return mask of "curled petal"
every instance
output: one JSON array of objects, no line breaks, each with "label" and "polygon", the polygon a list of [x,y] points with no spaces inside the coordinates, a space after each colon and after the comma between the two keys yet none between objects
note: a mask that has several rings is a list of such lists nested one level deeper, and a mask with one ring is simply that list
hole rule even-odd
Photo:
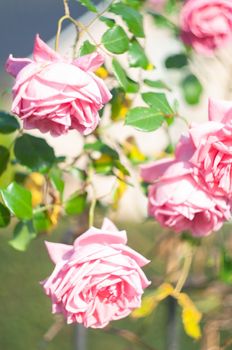
[{"label": "curled petal", "polygon": [[56,243],[45,241],[46,247],[48,251],[50,257],[52,261],[56,264],[61,261],[63,260],[67,260],[70,256],[73,250],[73,247],[69,245],[64,244]]},{"label": "curled petal", "polygon": [[7,72],[8,73],[14,77],[16,77],[21,70],[33,61],[27,58],[15,58],[11,55],[10,54],[6,62],[5,67],[5,68]]},{"label": "curled petal", "polygon": [[217,100],[213,99],[209,99],[208,110],[209,120],[223,123],[231,123],[232,121],[232,103],[231,101]]},{"label": "curled petal", "polygon": [[34,60],[37,62],[44,62],[51,61],[49,62],[59,61],[63,61],[63,60],[60,54],[59,54],[50,48],[44,41],[40,39],[39,35],[37,34],[35,38],[34,48],[33,53]]},{"label": "curled petal", "polygon": [[140,168],[141,172],[140,173],[141,176],[144,181],[152,183],[153,182],[157,179],[163,175],[166,170],[170,165],[175,163],[175,160],[173,159],[162,159],[164,160],[156,161],[150,164],[142,165]]},{"label": "curled petal", "polygon": [[84,71],[94,71],[98,69],[104,62],[104,57],[100,54],[97,52],[93,52],[93,53],[80,57],[74,61],[73,60],[73,64],[77,66]]}]

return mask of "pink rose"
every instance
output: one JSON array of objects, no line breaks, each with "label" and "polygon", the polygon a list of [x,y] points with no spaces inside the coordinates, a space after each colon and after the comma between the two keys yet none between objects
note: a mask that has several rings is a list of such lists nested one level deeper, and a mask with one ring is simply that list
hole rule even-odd
[{"label": "pink rose", "polygon": [[215,194],[220,195],[232,196],[232,102],[216,101],[211,100],[209,104],[209,117],[210,121],[200,125],[196,125],[189,130],[189,136],[194,147],[190,156],[190,161],[194,166],[198,168],[204,178],[209,191]]},{"label": "pink rose", "polygon": [[184,42],[192,47],[200,53],[207,54],[211,54],[216,49],[223,46],[225,42],[232,38],[232,0],[187,0],[181,11],[180,18],[180,24],[182,32],[181,36]]},{"label": "pink rose", "polygon": [[125,231],[118,231],[116,227],[107,219],[105,219],[102,228],[98,229],[93,227],[76,239],[73,246],[47,242],[47,248],[51,258],[56,265],[54,271],[48,279],[42,283],[46,293],[52,300],[53,306],[52,313],[63,313],[67,319],[68,323],[78,322],[83,323],[85,327],[100,328],[104,327],[112,320],[117,320],[125,317],[130,314],[133,309],[140,307],[143,290],[150,284],[140,267],[146,265],[149,261],[137,252],[126,246],[127,238]]},{"label": "pink rose", "polygon": [[204,190],[201,185],[202,181],[198,175],[197,168],[195,173],[195,170],[189,162],[169,159],[155,162],[154,164],[142,166],[141,175],[145,182],[153,183],[149,188],[148,203],[148,209],[149,215],[155,218],[162,226],[170,228],[177,232],[181,232],[187,230],[191,231],[194,236],[204,236],[209,234],[213,231],[219,230],[224,221],[230,217],[230,207],[225,197],[219,196],[214,196]]},{"label": "pink rose", "polygon": [[12,112],[19,116],[23,121],[24,129],[32,129],[36,128],[43,132],[49,132],[54,136],[58,136],[65,133],[71,129],[75,129],[85,135],[91,133],[97,126],[99,122],[99,116],[98,111],[110,100],[111,95],[103,81],[92,72],[102,65],[103,59],[101,55],[96,53],[81,57],[71,62],[65,59],[59,54],[47,46],[37,35],[35,41],[33,56],[33,60],[25,58],[14,58],[11,54],[6,63],[6,71],[16,78],[15,84],[13,88],[13,95],[14,99],[12,107]]}]

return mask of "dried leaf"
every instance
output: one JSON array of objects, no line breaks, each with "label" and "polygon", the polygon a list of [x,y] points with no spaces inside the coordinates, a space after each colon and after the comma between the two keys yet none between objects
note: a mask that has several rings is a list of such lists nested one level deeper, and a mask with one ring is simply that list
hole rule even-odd
[{"label": "dried leaf", "polygon": [[172,286],[168,283],[163,283],[158,289],[150,293],[143,298],[142,303],[140,308],[132,312],[132,317],[135,318],[145,317],[151,314],[158,304],[158,303],[166,298],[172,294],[174,290]]},{"label": "dried leaf", "polygon": [[43,202],[43,187],[45,182],[44,177],[44,176],[39,173],[35,172],[33,172],[26,178],[25,185],[26,189],[27,189],[31,192],[32,196],[32,206],[35,207],[39,205]]},{"label": "dried leaf", "polygon": [[184,293],[180,293],[176,295],[175,296],[179,304],[182,308],[182,319],[185,331],[189,336],[195,339],[199,339],[201,336],[200,322],[202,317],[202,314],[198,310],[188,295]]}]

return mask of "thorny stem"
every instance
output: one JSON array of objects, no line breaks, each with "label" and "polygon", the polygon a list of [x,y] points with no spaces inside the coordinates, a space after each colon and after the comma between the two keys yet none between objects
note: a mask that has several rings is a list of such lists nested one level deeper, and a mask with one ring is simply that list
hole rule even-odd
[{"label": "thorny stem", "polygon": [[90,186],[91,184],[92,190],[92,200],[90,205],[89,214],[89,227],[92,227],[94,223],[94,215],[97,201],[95,188],[94,187],[92,183],[92,180],[94,172],[92,168],[90,168],[89,171],[88,182]]},{"label": "thorny stem", "polygon": [[121,337],[135,345],[139,346],[145,350],[155,350],[157,349],[153,347],[146,343],[139,337],[134,333],[131,331],[130,331],[123,329],[119,329],[111,327],[106,330],[109,333],[114,334]]},{"label": "thorny stem", "polygon": [[176,285],[175,289],[175,293],[179,293],[182,289],[188,277],[190,270],[192,262],[193,256],[193,250],[191,247],[190,250],[186,255],[185,258],[182,272],[180,277]]},{"label": "thorny stem", "polygon": [[23,129],[19,129],[18,131],[17,129],[17,134],[16,135],[9,145],[8,148],[8,150],[12,150],[11,149],[14,145],[17,138],[18,137],[23,135],[24,130]]},{"label": "thorny stem", "polygon": [[52,209],[58,206],[62,207],[60,206],[62,205],[55,203],[57,204],[49,204],[45,206],[37,208],[38,209],[34,209],[34,213],[38,213],[46,211],[50,209]]},{"label": "thorny stem", "polygon": [[116,0],[111,0],[107,7],[99,13],[98,14],[95,18],[92,18],[94,19],[90,21],[90,23],[86,26],[86,30],[87,29],[94,24],[96,20],[100,18],[110,7],[115,1]]},{"label": "thorny stem", "polygon": [[89,227],[92,227],[94,223],[94,214],[96,206],[97,200],[95,194],[94,192],[92,200],[90,207],[89,214]]},{"label": "thorny stem", "polygon": [[[76,53],[78,45],[78,41],[80,37],[80,35],[84,32],[86,32],[89,37],[94,43],[95,45],[105,52],[104,48],[98,43],[96,41],[92,34],[88,31],[88,28],[101,16],[106,12],[115,0],[112,0],[108,6],[100,13],[86,26],[82,24],[82,23],[75,19],[71,16],[70,11],[68,4],[68,0],[63,0],[64,5],[65,15],[60,18],[58,22],[55,43],[55,51],[58,51],[59,47],[59,41],[63,23],[65,20],[69,20],[72,24],[73,23],[76,29],[76,36],[73,47],[73,59],[77,58],[76,57]],[[108,55],[112,56],[111,54],[107,52]]]},{"label": "thorny stem", "polygon": [[230,339],[226,339],[222,347],[221,346],[221,350],[225,350],[227,348],[231,345],[232,345],[232,338],[228,338]]},{"label": "thorny stem", "polygon": [[70,11],[68,3],[68,0],[63,0],[64,7],[65,15],[70,16]]},{"label": "thorny stem", "polygon": [[55,51],[58,51],[59,45],[59,40],[62,27],[62,24],[64,20],[69,18],[69,15],[65,15],[61,17],[58,22],[56,37],[55,42]]}]

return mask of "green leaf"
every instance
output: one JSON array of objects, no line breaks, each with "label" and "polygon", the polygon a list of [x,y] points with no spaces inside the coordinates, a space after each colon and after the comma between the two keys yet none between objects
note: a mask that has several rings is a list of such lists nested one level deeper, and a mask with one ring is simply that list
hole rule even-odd
[{"label": "green leaf", "polygon": [[97,13],[97,9],[93,2],[90,0],[79,0],[79,2],[89,10],[92,12]]},{"label": "green leaf", "polygon": [[134,34],[137,38],[138,37],[144,38],[143,21],[143,16],[136,10],[122,3],[115,3],[110,7],[109,11],[117,15],[121,16],[127,25],[130,32]]},{"label": "green leaf", "polygon": [[137,107],[135,108],[130,110],[127,115],[126,118],[126,125],[134,126],[137,130],[144,131],[148,132],[153,131],[159,128],[162,124],[164,120],[162,113],[151,108],[141,107]]},{"label": "green leaf", "polygon": [[128,77],[124,69],[118,61],[114,58],[113,58],[112,62],[112,66],[113,72],[120,85],[123,89],[124,90],[129,93],[135,93],[139,91],[139,84]]},{"label": "green leaf", "polygon": [[126,167],[118,160],[117,159],[114,163],[114,166],[119,170],[126,176],[130,176],[130,173]]},{"label": "green leaf", "polygon": [[160,112],[162,115],[169,116],[174,114],[174,113],[167,99],[165,94],[161,93],[149,92],[145,93],[143,93],[142,96],[143,100],[156,111]]},{"label": "green leaf", "polygon": [[127,35],[124,30],[121,26],[114,26],[114,27],[107,30],[102,37],[102,43],[107,50],[113,53],[117,54],[121,54],[127,51],[129,47],[129,40]]},{"label": "green leaf", "polygon": [[68,200],[65,205],[65,210],[68,215],[78,215],[82,213],[86,207],[87,203],[86,198],[87,200],[87,193],[84,193],[80,194],[75,194],[71,196]]},{"label": "green leaf", "polygon": [[141,8],[141,5],[144,3],[140,0],[123,0],[123,3],[133,8],[137,9],[137,10]]},{"label": "green leaf", "polygon": [[127,81],[128,83],[127,88],[127,92],[130,93],[136,93],[138,92],[140,87],[138,83],[131,79],[127,77]]},{"label": "green leaf", "polygon": [[168,143],[168,145],[165,149],[164,151],[165,153],[173,155],[175,151],[175,149],[174,145],[170,143],[169,145]]},{"label": "green leaf", "polygon": [[165,63],[166,68],[171,69],[179,69],[187,65],[188,65],[188,61],[187,56],[183,53],[179,53],[181,54],[176,54],[168,57],[166,58]]},{"label": "green leaf", "polygon": [[115,24],[115,20],[104,16],[101,16],[99,19],[103,22],[110,28],[112,28]]},{"label": "green leaf", "polygon": [[9,241],[9,244],[15,249],[21,251],[25,251],[30,242],[36,237],[36,232],[35,234],[34,229],[31,221],[27,222],[19,222],[16,226],[14,230],[13,237],[13,239]]},{"label": "green leaf", "polygon": [[1,111],[0,112],[0,133],[4,134],[8,134],[16,131],[16,130],[20,128],[20,125],[17,119],[13,116],[5,112]]},{"label": "green leaf", "polygon": [[166,83],[160,80],[152,80],[146,79],[145,78],[144,83],[147,85],[154,88],[161,89],[165,89],[169,91],[171,91],[171,90],[166,84]]},{"label": "green leaf", "polygon": [[114,159],[118,159],[119,157],[118,153],[112,148],[106,144],[99,140],[93,143],[88,143],[84,145],[84,150],[97,151],[103,154],[107,154],[108,155]]},{"label": "green leaf", "polygon": [[171,13],[177,9],[177,1],[175,0],[167,0],[165,6],[165,10],[166,12],[171,14]]},{"label": "green leaf", "polygon": [[129,59],[129,63],[131,67],[140,67],[144,69],[145,69],[148,67],[149,63],[148,59],[144,51],[144,50],[138,41],[134,38],[130,42],[128,54]]},{"label": "green leaf", "polygon": [[11,216],[10,212],[7,207],[5,207],[1,202],[0,204],[0,228],[4,228],[5,227],[9,225]]},{"label": "green leaf", "polygon": [[224,248],[222,248],[221,252],[220,267],[219,276],[222,281],[228,283],[232,284],[232,258]]},{"label": "green leaf", "polygon": [[86,171],[75,166],[72,166],[70,170],[70,172],[74,177],[80,179],[78,180],[85,181],[87,179],[87,175]]},{"label": "green leaf", "polygon": [[176,35],[179,31],[179,28],[172,22],[166,17],[163,15],[159,13],[151,13],[152,17],[153,16],[156,26],[162,28],[168,28],[173,30]]},{"label": "green leaf", "polygon": [[195,75],[191,74],[187,76],[186,76],[182,82],[181,85],[183,92],[184,97],[186,102],[191,105],[195,105],[199,103],[203,90],[203,88],[201,84]]},{"label": "green leaf", "polygon": [[110,102],[111,106],[111,119],[114,121],[118,121],[116,120],[120,119],[120,114],[122,106],[124,106],[126,102],[126,95],[124,90],[120,87],[118,88],[113,88],[115,89],[111,90],[112,98]]},{"label": "green leaf", "polygon": [[95,51],[96,50],[96,46],[91,43],[90,42],[89,40],[85,40],[82,45],[79,52],[79,55],[82,56],[89,54]]},{"label": "green leaf", "polygon": [[51,226],[51,221],[50,221],[48,216],[46,212],[42,211],[36,211],[38,212],[34,212],[33,218],[33,222],[34,230],[38,233],[44,232],[48,231]]},{"label": "green leaf", "polygon": [[113,57],[112,64],[113,72],[121,87],[126,91],[127,91],[128,87],[128,83],[127,76],[125,71],[119,62],[114,58]]},{"label": "green leaf", "polygon": [[45,140],[28,134],[24,134],[16,140],[14,148],[15,157],[20,164],[26,166],[34,171],[39,171],[46,172],[50,168],[51,168],[55,161],[56,160],[53,148],[49,146]]},{"label": "green leaf", "polygon": [[7,168],[7,167],[10,156],[9,150],[3,146],[0,145],[0,176]]},{"label": "green leaf", "polygon": [[53,185],[56,189],[61,195],[61,196],[63,195],[64,187],[64,181],[62,177],[62,173],[61,169],[57,168],[58,167],[53,167],[50,172],[49,174],[49,178],[50,178]]},{"label": "green leaf", "polygon": [[24,219],[27,220],[32,218],[32,199],[31,192],[14,182],[13,182],[5,189],[0,191],[5,204],[16,217],[20,219]]},{"label": "green leaf", "polygon": [[112,159],[104,162],[99,163],[98,164],[96,160],[93,164],[93,166],[97,174],[106,175],[112,175],[113,163]]}]

